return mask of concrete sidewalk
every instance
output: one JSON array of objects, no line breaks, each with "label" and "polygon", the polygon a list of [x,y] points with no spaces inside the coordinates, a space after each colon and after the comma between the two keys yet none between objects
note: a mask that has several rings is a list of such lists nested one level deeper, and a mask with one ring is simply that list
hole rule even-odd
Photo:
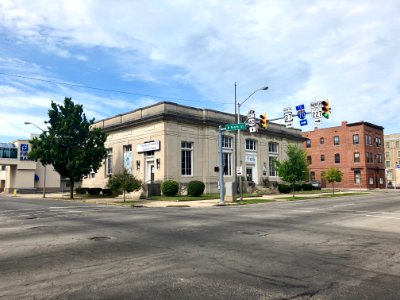
[{"label": "concrete sidewalk", "polygon": [[[220,199],[185,201],[173,201],[163,200],[165,201],[153,200],[139,199],[137,200],[133,200],[133,207],[205,207],[218,206],[220,203]],[[122,197],[108,198],[89,198],[78,195],[74,195],[75,199],[71,200],[69,198],[69,193],[47,193],[45,199],[50,200],[80,201],[87,203],[91,203],[107,205],[122,205],[123,199]],[[279,201],[288,201],[284,198],[288,198],[292,194],[271,194],[261,196],[244,198],[244,200],[255,199],[261,199]],[[20,198],[43,199],[41,194],[19,194],[13,197]],[[326,193],[317,193],[313,194],[296,194],[296,196],[312,198],[318,197],[322,195],[329,195]],[[225,205],[235,205],[235,203],[225,201]],[[335,192],[336,194],[354,192],[356,191]],[[130,203],[133,199],[127,199]]]}]

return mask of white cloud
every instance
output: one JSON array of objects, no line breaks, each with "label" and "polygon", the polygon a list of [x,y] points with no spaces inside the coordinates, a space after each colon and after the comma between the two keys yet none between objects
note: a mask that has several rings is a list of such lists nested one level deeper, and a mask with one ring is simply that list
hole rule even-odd
[{"label": "white cloud", "polygon": [[397,41],[400,24],[398,16],[400,5],[397,0],[385,1],[384,5],[373,0],[365,1],[310,1],[293,4],[293,1],[170,1],[166,2],[100,1],[30,1],[21,1],[2,1],[0,5],[0,23],[10,32],[21,39],[42,45],[46,50],[67,58],[73,57],[84,61],[90,58],[72,47],[77,46],[84,48],[97,47],[116,50],[115,58],[121,78],[156,83],[160,83],[160,70],[167,66],[178,67],[177,72],[170,78],[190,85],[207,97],[224,102],[233,102],[233,83],[238,81],[238,100],[243,99],[255,89],[266,84],[271,87],[265,94],[256,94],[246,105],[274,116],[281,113],[282,107],[328,98],[332,101],[332,118],[328,124],[339,124],[341,120],[357,121],[366,120],[388,126],[394,132],[400,120],[396,112],[400,110],[399,92],[400,56]]}]

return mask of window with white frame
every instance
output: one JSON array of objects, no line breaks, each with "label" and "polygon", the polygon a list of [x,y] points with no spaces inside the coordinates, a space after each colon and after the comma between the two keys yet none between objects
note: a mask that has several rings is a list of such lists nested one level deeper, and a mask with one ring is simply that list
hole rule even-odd
[{"label": "window with white frame", "polygon": [[124,145],[123,148],[123,162],[124,168],[130,175],[132,172],[132,145]]},{"label": "window with white frame", "polygon": [[354,134],[353,137],[353,144],[359,144],[359,135],[358,134]]},{"label": "window with white frame", "polygon": [[276,168],[275,162],[277,158],[275,157],[269,157],[269,175],[272,176],[278,176]]},{"label": "window with white frame", "polygon": [[369,177],[369,183],[370,185],[374,184],[374,178],[373,177]]},{"label": "window with white frame", "polygon": [[360,162],[360,152],[354,152],[354,162]]},{"label": "window with white frame", "polygon": [[334,136],[334,145],[339,145],[340,143],[339,136]]},{"label": "window with white frame", "polygon": [[108,149],[106,150],[107,152],[106,163],[105,168],[106,166],[106,175],[112,175],[112,149]]},{"label": "window with white frame", "polygon": [[231,176],[232,174],[232,153],[224,152],[223,153],[223,174],[226,176]]},{"label": "window with white frame", "polygon": [[379,183],[382,184],[384,183],[384,179],[381,177],[380,176]]},{"label": "window with white frame", "polygon": [[192,176],[193,154],[193,143],[189,142],[181,142],[181,175],[188,176]]},{"label": "window with white frame", "polygon": [[386,162],[385,165],[386,163],[386,168],[390,168],[390,161],[386,161]]},{"label": "window with white frame", "polygon": [[275,142],[269,142],[268,145],[269,153],[273,153],[278,154],[278,148],[279,144]]},{"label": "window with white frame", "polygon": [[368,135],[366,135],[366,145],[372,145],[372,136]]},{"label": "window with white frame", "polygon": [[251,150],[255,151],[257,150],[256,147],[256,140],[248,139],[246,139],[246,150]]},{"label": "window with white frame", "polygon": [[381,138],[377,137],[375,139],[376,146],[379,147],[381,146],[382,142]]},{"label": "window with white frame", "polygon": [[400,158],[400,149],[398,152],[398,158]]},{"label": "window with white frame", "polygon": [[222,136],[222,147],[225,148],[232,149],[232,137],[226,136]]}]

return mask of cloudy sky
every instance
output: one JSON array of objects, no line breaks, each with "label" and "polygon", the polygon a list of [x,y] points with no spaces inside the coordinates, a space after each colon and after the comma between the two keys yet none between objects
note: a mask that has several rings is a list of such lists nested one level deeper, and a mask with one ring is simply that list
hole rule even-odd
[{"label": "cloudy sky", "polygon": [[[86,115],[97,120],[162,101],[171,101],[190,106],[234,112],[234,83],[237,82],[237,99],[240,103],[255,90],[266,85],[270,88],[266,91],[259,91],[242,106],[241,113],[253,108],[257,114],[266,112],[268,118],[282,117],[282,108],[304,104],[308,109],[311,101],[329,99],[332,107],[331,118],[320,127],[338,126],[343,119],[349,122],[366,121],[385,127],[385,133],[400,133],[400,2],[396,0],[377,1],[373,0],[330,1],[250,0],[205,0],[201,1],[181,0],[140,1],[118,0],[26,0],[1,0],[0,6],[0,142],[8,142],[37,131],[36,127],[23,125],[26,120],[44,128],[51,100],[62,104],[64,97],[71,97],[75,103],[83,104]],[[300,128],[299,121],[295,118],[295,127]],[[311,131],[312,125],[301,128]]]}]

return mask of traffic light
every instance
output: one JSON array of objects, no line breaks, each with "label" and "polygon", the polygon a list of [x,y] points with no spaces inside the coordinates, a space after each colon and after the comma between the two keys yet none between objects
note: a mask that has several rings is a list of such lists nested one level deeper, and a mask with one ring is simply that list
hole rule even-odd
[{"label": "traffic light", "polygon": [[324,118],[329,119],[331,109],[329,103],[328,99],[327,99],[323,101],[322,102],[322,108],[323,114],[322,112],[323,117],[326,117]]},{"label": "traffic light", "polygon": [[263,128],[267,128],[267,121],[266,114],[262,114],[264,115],[260,115],[260,126]]}]

